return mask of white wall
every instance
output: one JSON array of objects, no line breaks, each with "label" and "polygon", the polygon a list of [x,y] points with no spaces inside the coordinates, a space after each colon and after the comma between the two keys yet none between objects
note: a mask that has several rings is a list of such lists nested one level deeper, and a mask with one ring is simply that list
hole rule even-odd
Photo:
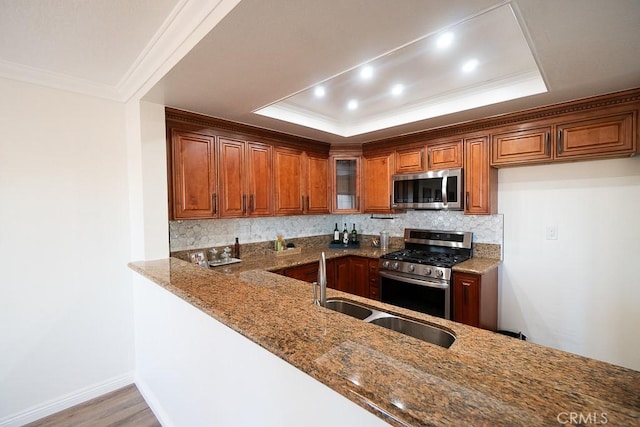
[{"label": "white wall", "polygon": [[[500,309],[500,328],[521,330],[534,342],[631,368],[640,371],[640,173],[640,156],[630,158],[501,169],[499,173],[499,211],[504,214],[504,264],[502,270]],[[557,225],[558,240],[546,240],[546,228]]]},{"label": "white wall", "polygon": [[134,366],[133,341],[133,302],[130,270],[126,267],[130,257],[127,169],[124,104],[8,80],[0,79],[0,344],[0,425],[20,424],[58,409],[61,401],[72,404],[76,398],[100,393],[132,381]]},{"label": "white wall", "polygon": [[167,167],[165,121],[164,105],[133,100],[126,104],[126,131],[131,229],[131,258],[135,260],[148,260],[169,257],[169,243],[167,195]]}]

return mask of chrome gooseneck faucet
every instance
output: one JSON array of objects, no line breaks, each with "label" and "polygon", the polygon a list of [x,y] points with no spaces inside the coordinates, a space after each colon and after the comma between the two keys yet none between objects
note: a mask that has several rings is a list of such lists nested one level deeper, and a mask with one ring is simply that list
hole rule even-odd
[{"label": "chrome gooseneck faucet", "polygon": [[[318,277],[318,281],[313,283],[314,304],[323,306],[324,308],[326,305],[326,288],[327,284],[326,271],[326,257],[324,252],[322,252],[320,258],[319,262]],[[320,288],[320,297],[318,300],[317,290],[318,284]]]}]

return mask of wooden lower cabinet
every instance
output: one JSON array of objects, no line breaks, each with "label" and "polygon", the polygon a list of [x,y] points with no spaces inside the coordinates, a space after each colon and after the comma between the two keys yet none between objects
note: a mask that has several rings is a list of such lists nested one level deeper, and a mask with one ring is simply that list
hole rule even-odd
[{"label": "wooden lower cabinet", "polygon": [[[379,299],[378,282],[378,260],[369,258],[354,256],[348,256],[327,260],[327,287],[367,298]],[[311,283],[317,280],[319,262],[311,263],[279,270],[272,272]]]},{"label": "wooden lower cabinet", "polygon": [[302,265],[288,268],[284,269],[284,274],[285,276],[311,283],[317,281],[318,272],[319,266],[319,262]]},{"label": "wooden lower cabinet", "polygon": [[350,292],[350,282],[351,278],[350,271],[350,257],[344,257],[342,258],[338,258],[334,260],[335,267],[334,270],[335,275],[334,278],[334,285],[332,288],[345,292]]},{"label": "wooden lower cabinet", "polygon": [[454,273],[453,278],[453,320],[460,323],[493,331],[497,330],[498,298],[498,269],[496,268],[482,275],[466,273]]},{"label": "wooden lower cabinet", "polygon": [[368,275],[369,281],[369,299],[380,300],[379,282],[379,278],[378,271],[379,263],[378,259],[368,259],[369,267]]}]

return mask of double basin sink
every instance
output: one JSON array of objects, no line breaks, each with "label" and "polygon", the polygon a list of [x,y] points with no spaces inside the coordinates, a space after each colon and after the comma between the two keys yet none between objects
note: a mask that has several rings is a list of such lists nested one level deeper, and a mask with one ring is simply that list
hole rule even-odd
[{"label": "double basin sink", "polygon": [[363,306],[354,302],[340,299],[331,299],[326,301],[326,308],[334,311],[339,312],[364,321],[373,324],[440,346],[448,349],[455,342],[455,336],[446,330],[427,324],[382,311]]}]

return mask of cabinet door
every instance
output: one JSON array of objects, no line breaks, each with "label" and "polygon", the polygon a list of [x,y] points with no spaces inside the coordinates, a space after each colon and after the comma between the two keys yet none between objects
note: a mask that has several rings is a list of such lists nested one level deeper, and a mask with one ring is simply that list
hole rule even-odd
[{"label": "cabinet door", "polygon": [[378,273],[379,263],[378,259],[369,259],[368,261],[369,269],[368,273],[369,279],[369,298],[376,300],[380,300],[379,287],[379,275]]},{"label": "cabinet door", "polygon": [[546,161],[550,161],[552,157],[551,144],[551,127],[541,127],[538,128],[522,130],[497,134],[492,136],[491,159],[491,165],[499,166],[523,163],[528,163]]},{"label": "cabinet door", "polygon": [[363,212],[375,212],[386,213],[391,212],[391,184],[393,167],[392,164],[392,154],[382,156],[363,159],[363,181],[364,195]]},{"label": "cabinet door", "polygon": [[351,293],[363,297],[369,297],[369,264],[367,258],[357,257],[351,257],[351,264],[350,268],[351,276],[349,291]]},{"label": "cabinet door", "polygon": [[248,175],[248,191],[247,211],[250,216],[268,216],[273,215],[273,183],[272,164],[273,150],[272,146],[267,145],[255,142],[247,142],[247,153],[248,163],[247,167]]},{"label": "cabinet door", "polygon": [[328,180],[329,176],[329,159],[306,155],[306,199],[305,213],[313,214],[330,213],[330,200]]},{"label": "cabinet door", "polygon": [[212,136],[172,130],[172,171],[173,217],[177,219],[202,218],[215,218],[217,214],[216,163],[215,138]]},{"label": "cabinet door", "polygon": [[245,142],[224,138],[219,138],[220,144],[220,194],[220,217],[224,218],[241,217],[246,215],[247,211],[246,179],[245,170]]},{"label": "cabinet door", "polygon": [[489,148],[488,137],[480,137],[466,140],[465,149],[465,165],[464,169],[465,179],[465,213],[470,214],[492,214],[497,212],[497,170],[489,166]]},{"label": "cabinet door", "polygon": [[461,168],[463,165],[463,140],[458,140],[432,145],[427,147],[427,170],[436,170],[457,168]]},{"label": "cabinet door", "polygon": [[275,148],[274,154],[275,206],[274,211],[276,215],[299,215],[303,214],[303,192],[302,188],[303,166],[302,153],[298,151],[281,148]]},{"label": "cabinet door", "polygon": [[335,259],[335,289],[345,292],[350,292],[350,264],[349,257],[342,258]]},{"label": "cabinet door", "polygon": [[425,169],[423,158],[424,158],[424,148],[416,148],[418,149],[398,150],[395,154],[395,173],[423,172]]},{"label": "cabinet door", "polygon": [[315,263],[312,263],[294,267],[287,268],[285,271],[285,276],[311,283],[317,281],[319,265],[316,261]]},{"label": "cabinet door", "polygon": [[462,323],[472,326],[480,327],[480,314],[479,310],[480,304],[480,280],[479,276],[470,274],[454,273],[453,298],[453,320]]},{"label": "cabinet door", "polygon": [[556,128],[557,136],[555,157],[559,159],[597,158],[623,154],[635,154],[633,113],[628,113],[592,119],[558,124]]},{"label": "cabinet door", "polygon": [[360,157],[351,157],[336,156],[332,158],[332,194],[333,198],[332,207],[333,212],[340,213],[356,213],[360,212]]}]

